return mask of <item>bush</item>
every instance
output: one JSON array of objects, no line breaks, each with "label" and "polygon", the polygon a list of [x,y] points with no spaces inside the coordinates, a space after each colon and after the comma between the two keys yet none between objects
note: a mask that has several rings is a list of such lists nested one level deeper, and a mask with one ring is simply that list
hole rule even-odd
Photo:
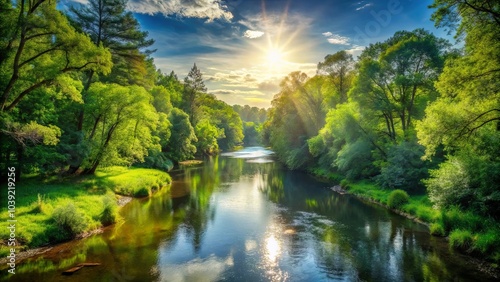
[{"label": "bush", "polygon": [[340,182],[340,186],[344,189],[348,190],[350,187],[350,182],[346,179],[342,179]]},{"label": "bush", "polygon": [[100,221],[103,226],[107,226],[115,223],[117,219],[118,213],[117,211],[118,209],[116,202],[113,198],[112,196],[105,196],[103,200],[104,209],[100,216]]},{"label": "bush", "polygon": [[143,187],[139,188],[134,194],[134,197],[146,197],[150,195],[149,189],[145,187]]},{"label": "bush", "polygon": [[74,237],[78,234],[86,230],[88,223],[86,219],[82,213],[77,210],[74,204],[71,202],[63,206],[56,208],[53,212],[52,217],[55,221],[58,227],[72,237]]},{"label": "bush", "polygon": [[442,223],[437,222],[430,224],[430,234],[438,236],[445,236],[445,230]]},{"label": "bush", "polygon": [[495,250],[499,250],[500,248],[500,230],[496,229],[493,229],[489,230],[485,233],[477,234],[477,241],[476,239],[474,248],[476,249],[483,254],[490,254]]},{"label": "bush", "polygon": [[387,201],[387,205],[391,208],[396,209],[400,208],[404,205],[408,203],[410,198],[406,191],[401,190],[397,189],[397,190],[392,191],[389,196]]},{"label": "bush", "polygon": [[414,142],[402,142],[404,143],[392,146],[388,152],[387,162],[382,165],[381,172],[376,178],[378,184],[383,187],[387,187],[391,189],[403,189],[409,192],[420,193],[426,190],[420,180],[428,177],[428,167],[429,163],[422,160],[421,158],[424,154],[424,147]]},{"label": "bush", "polygon": [[449,236],[450,244],[453,247],[469,253],[472,252],[472,248],[474,241],[473,235],[472,235],[470,231],[458,229],[452,231]]},{"label": "bush", "polygon": [[460,229],[469,230],[475,232],[482,230],[484,226],[483,227],[484,220],[479,216],[472,213],[468,211],[463,211],[457,207],[455,205],[449,209],[443,212],[442,218],[445,230],[449,232],[454,229]]}]

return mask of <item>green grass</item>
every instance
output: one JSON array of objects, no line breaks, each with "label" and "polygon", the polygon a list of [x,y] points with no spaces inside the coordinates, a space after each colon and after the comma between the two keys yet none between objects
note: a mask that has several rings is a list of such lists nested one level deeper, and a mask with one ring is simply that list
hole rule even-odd
[{"label": "green grass", "polygon": [[[150,195],[156,190],[171,183],[170,176],[164,172],[152,169],[138,168],[112,167],[102,170],[98,170],[95,175],[60,178],[56,177],[44,178],[33,176],[24,178],[16,183],[16,239],[21,244],[20,249],[32,248],[70,239],[75,236],[75,232],[95,230],[101,226],[114,223],[118,217],[116,202],[117,194],[141,197]],[[0,238],[1,242],[0,255],[4,256],[9,252],[6,243],[10,233],[7,228],[8,212],[3,203],[0,215]]]},{"label": "green grass", "polygon": [[[439,236],[448,236],[450,245],[455,248],[467,253],[474,254],[486,259],[492,263],[492,266],[498,266],[500,262],[500,223],[490,218],[486,218],[476,213],[469,211],[465,211],[457,207],[452,207],[442,210],[434,208],[427,195],[410,195],[409,201],[398,209],[415,217],[429,225],[430,233]],[[381,188],[373,183],[367,181],[363,181],[349,184],[348,192],[362,198],[366,198],[380,203],[387,206],[389,197],[393,190]]]}]

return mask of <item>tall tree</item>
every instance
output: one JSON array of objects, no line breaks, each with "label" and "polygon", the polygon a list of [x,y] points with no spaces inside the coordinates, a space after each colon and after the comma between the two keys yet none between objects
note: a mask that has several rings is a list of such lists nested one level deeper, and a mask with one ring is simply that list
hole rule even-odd
[{"label": "tall tree", "polygon": [[185,79],[184,80],[183,103],[184,101],[183,110],[189,115],[191,124],[195,125],[197,120],[196,121],[197,109],[198,107],[196,103],[196,99],[199,95],[199,94],[208,91],[204,83],[201,72],[196,65],[195,63]]},{"label": "tall tree", "polygon": [[[56,114],[49,110],[53,103],[66,97],[77,103],[81,102],[81,84],[75,75],[81,71],[91,71],[99,73],[109,73],[111,66],[111,55],[105,48],[96,46],[87,36],[75,30],[69,23],[67,18],[56,9],[56,1],[15,1],[15,7],[11,1],[1,2],[0,39],[0,121],[1,131],[0,135],[1,143],[1,163],[9,163],[12,156],[17,157],[19,163],[23,157],[24,153],[34,145],[52,140],[51,144],[57,143],[61,132],[55,123],[56,119],[47,117]],[[35,108],[40,110],[47,115],[26,115]]]},{"label": "tall tree", "polygon": [[327,75],[334,86],[339,97],[339,99],[332,104],[344,103],[347,102],[347,94],[350,88],[353,79],[354,61],[352,55],[343,50],[336,53],[328,55],[325,57],[323,62],[318,63],[317,69],[317,73],[321,75]]},{"label": "tall tree", "polygon": [[[147,39],[147,32],[141,31],[139,23],[134,17],[132,13],[126,11],[126,0],[89,0],[87,5],[80,4],[70,8],[70,15],[74,25],[81,30],[87,33],[95,44],[101,46],[108,48],[111,52],[114,66],[112,72],[109,76],[100,78],[101,81],[111,83],[118,83],[122,85],[129,85],[134,84],[145,85],[142,78],[147,76],[147,71],[148,67],[146,57],[150,52],[141,50],[152,45],[155,41]],[[70,166],[69,173],[77,172],[87,151],[82,147],[82,138],[86,135],[82,132],[83,128],[85,110],[83,106],[78,111],[75,137],[72,142],[76,148],[74,151],[80,152]],[[87,93],[92,83],[95,79],[95,72],[91,70],[85,74],[84,90],[82,91],[83,101],[86,102],[87,98]],[[75,128],[67,128],[65,132],[75,131]]]},{"label": "tall tree", "polygon": [[[113,63],[118,66],[113,68],[112,82],[122,82],[121,84],[133,82],[141,82],[136,76],[145,74],[146,65],[145,56],[153,52],[143,49],[151,46],[155,41],[151,39],[147,39],[148,33],[140,30],[140,25],[131,12],[126,11],[126,0],[89,0],[87,5],[70,6],[70,14],[76,26],[88,34],[94,43],[109,48],[113,56]],[[93,77],[93,72],[88,73],[86,89],[89,87]]]},{"label": "tall tree", "polygon": [[380,118],[386,129],[382,132],[391,142],[395,142],[399,139],[407,139],[412,137],[413,120],[423,115],[422,106],[436,94],[433,84],[442,70],[446,53],[449,43],[443,39],[439,39],[423,29],[418,29],[411,32],[403,31],[396,32],[394,36],[384,42],[371,45],[361,54],[360,59],[359,75],[356,80],[352,94],[354,99],[364,106],[374,110],[376,115],[372,118]]}]

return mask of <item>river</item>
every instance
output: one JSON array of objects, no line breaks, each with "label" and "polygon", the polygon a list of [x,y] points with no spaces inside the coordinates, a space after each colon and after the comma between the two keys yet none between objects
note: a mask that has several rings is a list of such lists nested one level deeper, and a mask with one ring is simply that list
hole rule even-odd
[{"label": "river", "polygon": [[[88,238],[59,245],[43,255],[24,261],[17,266],[17,274],[10,277],[14,281],[331,281],[478,281],[489,279],[477,270],[467,257],[450,250],[445,239],[431,236],[426,227],[372,204],[361,201],[349,195],[340,195],[328,189],[329,185],[303,173],[286,170],[272,159],[271,152],[259,147],[254,147],[208,159],[201,165],[182,168],[171,172],[174,180],[170,191],[164,190],[147,199],[135,199],[121,210],[122,221],[102,233]],[[70,276],[63,276],[61,272],[81,262],[99,262],[101,266],[85,267]]]}]

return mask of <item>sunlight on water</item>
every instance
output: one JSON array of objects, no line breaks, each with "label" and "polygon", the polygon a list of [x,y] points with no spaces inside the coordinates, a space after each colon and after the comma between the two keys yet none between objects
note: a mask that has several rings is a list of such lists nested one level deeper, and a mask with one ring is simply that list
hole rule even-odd
[{"label": "sunlight on water", "polygon": [[233,158],[237,158],[246,159],[248,160],[245,162],[252,163],[271,163],[274,161],[269,157],[275,153],[271,151],[260,147],[248,147],[241,150],[233,152],[227,152],[220,155]]},{"label": "sunlight on water", "polygon": [[223,274],[226,270],[234,265],[234,261],[232,255],[231,255],[226,258],[219,258],[214,255],[204,259],[197,258],[187,262],[186,263],[160,266],[160,281],[173,281],[177,282],[192,281],[204,281],[208,282],[213,281],[217,281],[221,279]]},{"label": "sunlight on water", "polygon": [[277,259],[280,254],[281,249],[280,242],[276,239],[274,235],[272,235],[266,239],[266,241],[265,245],[267,258],[269,262],[274,263],[275,263]]}]

